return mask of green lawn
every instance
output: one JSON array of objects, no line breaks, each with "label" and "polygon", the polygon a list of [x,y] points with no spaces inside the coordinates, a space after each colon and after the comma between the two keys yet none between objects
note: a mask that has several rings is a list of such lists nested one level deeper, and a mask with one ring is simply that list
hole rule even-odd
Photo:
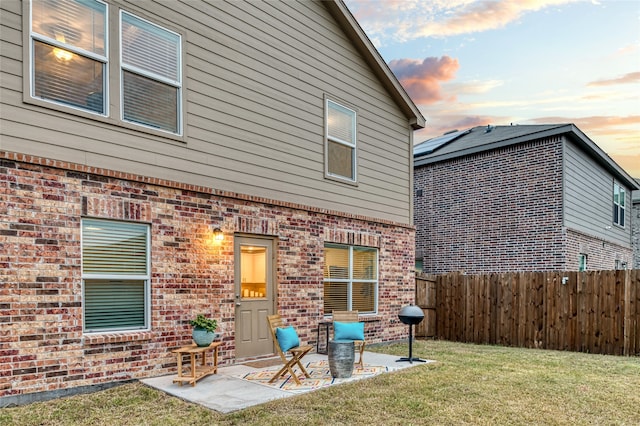
[{"label": "green lawn", "polygon": [[[137,383],[129,384],[95,393],[0,410],[0,425],[226,425],[247,424],[264,425],[323,424],[408,425],[439,424],[507,425],[528,424],[577,425],[640,425],[640,358],[634,358],[463,344],[440,341],[416,341],[413,348],[414,356],[436,360],[436,364],[424,365],[273,402],[225,415],[183,401]],[[372,350],[403,356],[407,355],[407,344],[376,347]]]}]

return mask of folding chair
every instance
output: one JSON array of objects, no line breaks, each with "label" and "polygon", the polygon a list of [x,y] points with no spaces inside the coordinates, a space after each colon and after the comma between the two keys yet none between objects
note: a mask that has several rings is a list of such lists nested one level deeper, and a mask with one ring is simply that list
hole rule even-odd
[{"label": "folding chair", "polygon": [[[364,339],[364,329],[363,325],[359,325],[358,330],[352,327],[353,323],[359,323],[358,311],[333,311],[332,313],[333,319],[334,339],[347,340],[353,340],[355,348],[359,348],[359,360],[356,364],[363,368],[363,354],[366,343]],[[337,331],[335,322],[343,323],[347,323],[348,329],[340,329],[340,326]]]},{"label": "folding chair", "polygon": [[[268,383],[272,383],[289,371],[297,385],[301,384],[297,376],[293,370],[293,368],[296,364],[308,379],[310,376],[300,361],[308,353],[312,350],[312,346],[308,345],[300,345],[298,337],[293,327],[287,327],[281,317],[282,316],[276,314],[267,316],[273,340],[275,344],[276,350],[280,357],[284,365],[274,376]],[[286,354],[291,354],[291,359],[287,359]]]}]

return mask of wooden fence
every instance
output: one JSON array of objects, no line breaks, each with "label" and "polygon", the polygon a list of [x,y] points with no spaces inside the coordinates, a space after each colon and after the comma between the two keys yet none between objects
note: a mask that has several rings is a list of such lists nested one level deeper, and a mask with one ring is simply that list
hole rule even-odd
[{"label": "wooden fence", "polygon": [[563,350],[603,354],[640,356],[640,270],[620,270],[615,271],[559,272],[531,272],[477,275],[465,275],[458,273],[443,275],[430,275],[418,274],[416,278],[416,304],[423,309],[426,318],[416,329],[416,337],[430,337],[453,341]]}]

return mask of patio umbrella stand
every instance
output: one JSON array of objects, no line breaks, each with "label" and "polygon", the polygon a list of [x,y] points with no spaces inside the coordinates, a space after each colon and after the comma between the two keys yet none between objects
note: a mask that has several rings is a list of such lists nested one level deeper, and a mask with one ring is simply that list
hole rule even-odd
[{"label": "patio umbrella stand", "polygon": [[397,362],[403,362],[407,361],[413,364],[413,361],[420,362],[427,362],[419,358],[414,358],[412,355],[413,333],[413,329],[414,325],[419,324],[424,318],[424,314],[421,309],[417,306],[413,305],[409,305],[402,308],[398,316],[401,322],[409,326],[409,357],[403,357],[397,360]]}]

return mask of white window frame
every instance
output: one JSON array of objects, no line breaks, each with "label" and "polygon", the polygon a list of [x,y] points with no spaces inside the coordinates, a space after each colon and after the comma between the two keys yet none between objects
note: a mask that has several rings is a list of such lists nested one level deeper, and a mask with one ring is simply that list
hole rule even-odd
[{"label": "white window frame", "polygon": [[[84,334],[100,334],[116,332],[132,332],[149,331],[151,328],[151,290],[150,286],[151,278],[151,228],[149,224],[136,222],[130,222],[119,220],[113,220],[94,218],[81,218],[81,251],[82,291],[83,323],[83,330]],[[101,222],[126,222],[146,228],[146,274],[108,274],[84,273],[84,255],[82,251],[84,247],[84,225],[87,221],[100,223]],[[131,327],[104,329],[89,329],[85,328],[85,310],[86,306],[85,295],[85,280],[138,280],[144,282],[144,326],[140,327]]]},{"label": "white window frame", "polygon": [[[186,141],[184,123],[184,61],[183,35],[173,29],[145,19],[120,7],[102,0],[89,0],[105,6],[105,56],[97,55],[57,41],[33,31],[33,2],[38,0],[23,0],[23,25],[29,29],[25,33],[23,53],[26,57],[24,63],[24,74],[30,77],[23,79],[23,102],[71,114],[114,125],[184,142]],[[177,88],[176,110],[177,118],[177,129],[176,133],[151,125],[146,125],[137,121],[124,120],[123,102],[124,104],[122,70],[127,68],[122,66],[121,23],[121,16],[123,12],[179,37],[178,54],[178,81],[164,79],[137,72],[138,74],[162,83],[168,83]],[[103,63],[103,91],[104,113],[98,112],[51,99],[36,97],[35,92],[34,70],[35,66],[34,49],[34,40],[41,41]],[[120,42],[111,43],[111,40],[120,40]],[[112,48],[112,44],[118,44],[117,48]]]},{"label": "white window frame", "polygon": [[[118,51],[120,70],[119,74],[120,100],[120,119],[125,122],[155,130],[172,134],[182,135],[183,122],[182,105],[182,36],[176,32],[170,30],[164,27],[125,10],[119,10],[119,24],[118,29],[120,43]],[[168,79],[156,74],[151,73],[131,65],[125,64],[123,57],[122,36],[123,16],[128,15],[146,23],[161,30],[174,35],[178,37],[177,80]],[[133,73],[155,81],[161,82],[177,89],[176,111],[177,117],[177,129],[175,133],[136,121],[126,120],[124,116],[124,71]]]},{"label": "white window frame", "polygon": [[[366,311],[360,311],[359,314],[370,315],[374,315],[378,313],[379,283],[379,249],[375,247],[358,246],[332,243],[325,243],[324,248],[339,248],[343,249],[348,248],[349,252],[348,264],[348,278],[344,279],[327,277],[323,277],[323,304],[324,302],[324,284],[327,282],[338,282],[347,283],[347,310],[352,310],[353,282],[372,283],[374,292],[373,299],[374,308],[373,312]],[[376,275],[374,279],[353,279],[353,251],[357,248],[375,250],[375,255]],[[329,316],[332,314],[325,312],[325,316]]]},{"label": "white window frame", "polygon": [[[626,210],[626,191],[624,187],[617,182],[614,181],[613,192],[613,216],[612,220],[615,225],[620,227],[625,228],[626,220],[625,216]],[[618,201],[616,201],[616,196],[618,197]]]},{"label": "white window frame", "polygon": [[[329,178],[334,179],[353,184],[357,183],[357,156],[358,152],[357,147],[357,112],[352,108],[350,108],[341,103],[325,97],[325,176]],[[351,123],[353,138],[353,142],[346,141],[334,136],[330,135],[329,128],[329,110],[332,104],[351,113],[353,118]],[[329,152],[329,146],[330,142],[337,143],[352,149],[353,154],[352,159],[352,177],[348,177],[330,172],[329,163],[330,159]]]},{"label": "white window frame", "polygon": [[581,272],[582,272],[587,270],[587,262],[588,258],[587,254],[581,253],[578,256],[578,271]]},{"label": "white window frame", "polygon": [[[110,78],[109,71],[110,66],[109,61],[109,4],[100,0],[91,0],[94,2],[105,6],[105,26],[104,43],[105,55],[101,55],[78,48],[71,44],[63,43],[57,40],[38,33],[33,31],[33,7],[32,3],[36,0],[29,0],[28,15],[29,39],[28,61],[29,79],[29,94],[30,98],[39,101],[56,105],[96,116],[105,117],[109,117],[109,82]],[[103,100],[104,112],[100,113],[87,108],[83,108],[63,102],[51,99],[38,97],[35,94],[36,87],[34,79],[35,75],[35,43],[36,41],[48,44],[60,49],[68,51],[74,54],[103,63]]]}]

